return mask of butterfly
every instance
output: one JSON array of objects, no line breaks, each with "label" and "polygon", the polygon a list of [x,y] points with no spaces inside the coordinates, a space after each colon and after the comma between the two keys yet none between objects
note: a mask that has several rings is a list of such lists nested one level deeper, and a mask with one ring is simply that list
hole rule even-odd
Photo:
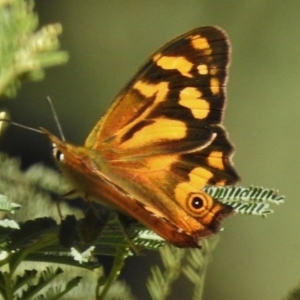
[{"label": "butterfly", "polygon": [[216,27],[201,27],[190,31],[172,40],[157,51],[150,57],[133,78],[118,95],[106,113],[98,122],[88,136],[83,146],[75,146],[59,139],[47,131],[43,130],[53,144],[53,154],[63,172],[71,182],[75,190],[84,198],[90,201],[96,201],[134,218],[174,245],[180,247],[200,247],[201,239],[219,231],[222,219],[233,213],[233,208],[214,199],[203,191],[205,185],[215,185],[220,186],[234,184],[240,179],[231,161],[233,146],[229,141],[225,130],[221,124],[225,102],[225,89],[230,48],[226,32]]}]

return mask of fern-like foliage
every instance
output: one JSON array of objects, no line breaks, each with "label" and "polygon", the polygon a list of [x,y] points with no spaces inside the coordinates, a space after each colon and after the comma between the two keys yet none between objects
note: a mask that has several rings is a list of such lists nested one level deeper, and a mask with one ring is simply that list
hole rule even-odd
[{"label": "fern-like foliage", "polygon": [[171,288],[174,283],[179,277],[181,273],[182,263],[185,253],[185,251],[170,245],[166,245],[160,249],[161,258],[163,262],[164,270],[163,272],[158,266],[153,266],[151,269],[152,276],[148,279],[147,286],[149,292],[153,300],[163,300],[167,299],[171,292]]},{"label": "fern-like foliage", "polygon": [[232,186],[219,187],[215,186],[208,186],[203,190],[214,198],[233,207],[236,213],[242,214],[255,215],[266,217],[269,214],[275,212],[271,209],[269,209],[270,205],[274,204],[278,205],[284,202],[285,197],[283,195],[279,195],[277,190],[259,187],[251,186],[250,187]]},{"label": "fern-like foliage", "polygon": [[77,286],[80,280],[80,277],[76,277],[67,282],[65,288],[63,288],[59,285],[55,287],[46,288],[53,280],[63,273],[63,270],[60,268],[56,268],[55,270],[51,267],[47,267],[46,269],[40,272],[36,270],[25,270],[23,275],[17,276],[15,280],[8,280],[9,276],[9,272],[0,273],[0,282],[1,286],[0,293],[4,299],[9,300],[15,299],[16,300],[49,299],[58,299],[64,295],[72,289]]},{"label": "fern-like foliage", "polygon": [[65,63],[68,58],[66,52],[57,50],[59,45],[57,37],[62,31],[60,24],[47,25],[36,31],[38,26],[38,20],[37,16],[33,11],[34,2],[31,0],[7,0],[0,2],[0,59],[0,96],[4,95],[11,97],[16,95],[17,90],[20,85],[20,77],[22,76],[32,80],[39,80],[43,78],[43,69],[47,67]]},{"label": "fern-like foliage", "polygon": [[148,278],[147,287],[152,300],[161,300],[172,299],[172,287],[184,274],[189,280],[193,288],[187,297],[189,299],[198,300],[202,298],[206,273],[209,262],[211,261],[212,253],[217,243],[218,238],[211,239],[202,241],[202,250],[194,249],[179,249],[173,246],[167,244],[159,250],[163,264],[163,269],[158,266],[153,266],[151,269],[152,276]]},{"label": "fern-like foliage", "polygon": [[195,251],[192,249],[186,249],[185,261],[183,266],[182,271],[193,285],[193,294],[191,299],[195,300],[202,299],[207,268],[212,259],[212,255],[213,251],[216,246],[218,241],[218,237],[215,237],[209,240],[202,240],[202,251]]},{"label": "fern-like foliage", "polygon": [[44,292],[33,299],[34,300],[53,300],[62,299],[63,295],[64,297],[65,295],[79,284],[81,280],[81,277],[78,277],[78,276],[66,282],[64,282],[65,284],[65,288],[63,288],[60,286],[51,287],[46,290],[46,292],[42,291]]},{"label": "fern-like foliage", "polygon": [[42,289],[46,286],[55,278],[63,272],[61,268],[57,268],[54,272],[53,268],[49,267],[45,270],[44,270],[39,274],[38,279],[36,284],[29,284],[27,285],[27,289],[22,292],[20,296],[16,298],[21,300],[22,299],[24,300],[31,299],[36,295],[41,292]]}]

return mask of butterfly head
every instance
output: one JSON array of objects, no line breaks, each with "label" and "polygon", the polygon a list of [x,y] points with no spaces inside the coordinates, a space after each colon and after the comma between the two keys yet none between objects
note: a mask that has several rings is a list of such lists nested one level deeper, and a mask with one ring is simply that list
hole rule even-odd
[{"label": "butterfly head", "polygon": [[94,183],[95,175],[100,168],[101,164],[96,162],[100,160],[101,155],[92,150],[85,147],[76,146],[61,140],[51,133],[45,129],[41,128],[42,133],[45,134],[51,143],[52,149],[52,155],[58,166],[62,171],[71,184],[73,188],[77,193],[76,194],[84,197],[88,194],[94,194],[97,187]]},{"label": "butterfly head", "polygon": [[67,144],[48,131],[46,129],[42,128],[41,129],[42,133],[46,135],[51,142],[52,143],[51,146],[53,156],[55,160],[59,163],[63,163],[65,159],[65,153],[67,149]]},{"label": "butterfly head", "polygon": [[66,142],[61,140],[46,130],[41,128],[42,133],[43,133],[47,136],[51,143],[52,153],[54,159],[58,165],[63,171],[68,171],[64,173],[69,173],[74,171],[80,173],[79,169],[84,173],[84,167],[86,163],[87,158],[91,157],[90,153],[86,153],[88,152],[87,148],[75,146]]},{"label": "butterfly head", "polygon": [[52,152],[53,156],[56,160],[57,161],[63,163],[64,159],[64,154],[59,148],[56,143],[52,143]]}]

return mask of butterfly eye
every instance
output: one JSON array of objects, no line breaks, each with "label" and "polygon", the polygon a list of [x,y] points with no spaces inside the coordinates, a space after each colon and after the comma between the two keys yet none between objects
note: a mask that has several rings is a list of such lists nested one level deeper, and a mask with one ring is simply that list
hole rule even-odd
[{"label": "butterfly eye", "polygon": [[64,154],[58,149],[57,145],[53,143],[52,146],[52,153],[54,157],[57,161],[62,162],[64,159]]}]

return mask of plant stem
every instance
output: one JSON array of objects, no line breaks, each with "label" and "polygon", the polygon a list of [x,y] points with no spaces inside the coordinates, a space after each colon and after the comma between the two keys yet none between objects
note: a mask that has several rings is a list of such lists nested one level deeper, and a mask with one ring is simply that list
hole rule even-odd
[{"label": "plant stem", "polygon": [[117,251],[112,269],[108,277],[104,286],[101,290],[99,296],[97,291],[96,299],[99,300],[104,300],[109,289],[118,277],[124,265],[124,262],[128,255],[128,247],[126,246],[120,246]]}]

